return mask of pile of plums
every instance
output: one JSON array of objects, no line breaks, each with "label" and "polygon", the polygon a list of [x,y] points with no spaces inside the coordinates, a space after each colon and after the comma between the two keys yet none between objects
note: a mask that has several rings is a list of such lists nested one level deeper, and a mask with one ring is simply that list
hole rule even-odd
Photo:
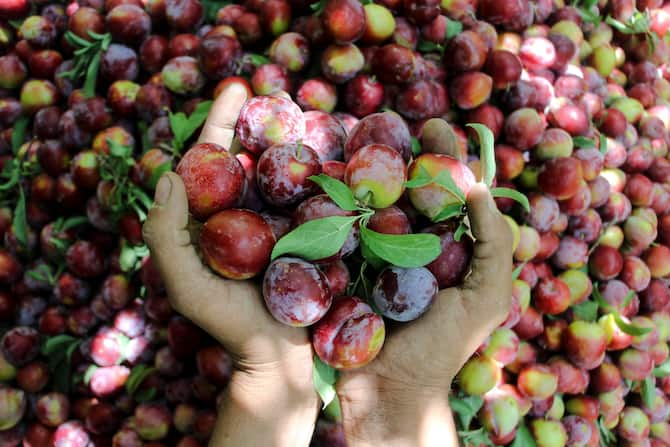
[{"label": "pile of plums", "polygon": [[[185,180],[192,217],[202,223],[198,242],[204,263],[224,278],[257,281],[269,312],[283,324],[310,327],[315,352],[324,364],[337,369],[361,367],[383,349],[386,323],[407,324],[429,311],[439,289],[460,285],[468,273],[474,240],[465,228],[458,195],[443,181],[450,178],[463,197],[485,169],[479,159],[479,135],[465,125],[478,122],[489,128],[495,142],[496,186],[514,189],[528,196],[529,211],[505,196],[495,199],[515,234],[512,308],[506,321],[494,331],[460,372],[450,397],[462,442],[468,446],[670,446],[670,156],[670,5],[660,0],[538,1],[522,0],[246,0],[231,4],[212,0],[6,0],[0,8],[0,446],[206,446],[233,362],[213,339],[172,310],[140,232],[160,173],[173,169]],[[211,101],[232,83],[246,88],[250,95],[237,122],[234,147],[194,143]],[[313,446],[345,446],[337,412],[330,406],[316,425]],[[440,145],[422,145],[422,126],[433,117],[449,122]],[[427,244],[423,256],[398,256],[409,239]]]}]

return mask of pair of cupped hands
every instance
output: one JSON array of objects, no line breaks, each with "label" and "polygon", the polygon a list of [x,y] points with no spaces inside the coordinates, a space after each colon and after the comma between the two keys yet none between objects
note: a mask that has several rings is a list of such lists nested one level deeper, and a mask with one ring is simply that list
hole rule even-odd
[{"label": "pair of cupped hands", "polygon": [[[199,259],[189,227],[188,203],[184,185],[174,172],[163,174],[157,185],[154,205],[143,228],[143,235],[165,284],[172,307],[220,341],[234,359],[234,370],[210,445],[261,446],[308,446],[320,404],[313,385],[313,352],[308,328],[288,327],[275,320],[266,309],[259,287],[254,282],[227,280],[212,273]],[[467,207],[472,233],[476,239],[470,274],[460,287],[441,290],[428,312],[416,321],[392,328],[377,359],[362,368],[342,372],[337,384],[337,393],[341,404],[344,429],[349,446],[376,445],[458,445],[447,401],[451,382],[463,364],[486,338],[507,316],[511,298],[512,240],[508,225],[498,210],[486,186],[479,183],[469,192]],[[232,84],[216,99],[198,141],[216,143],[226,148],[234,147],[234,129],[240,111],[247,98],[246,89]],[[424,149],[435,152],[444,147],[447,124],[438,118],[426,122],[421,141]]]}]

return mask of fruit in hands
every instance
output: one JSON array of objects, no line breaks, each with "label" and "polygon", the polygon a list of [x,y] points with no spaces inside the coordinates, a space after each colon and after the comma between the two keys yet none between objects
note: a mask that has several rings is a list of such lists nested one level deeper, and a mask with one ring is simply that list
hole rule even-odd
[{"label": "fruit in hands", "polygon": [[[449,172],[456,185],[466,198],[470,189],[476,182],[474,174],[467,166],[451,156],[439,154],[422,154],[414,160],[409,169],[409,181],[426,172],[433,178],[445,170]],[[461,203],[459,198],[452,192],[433,182],[427,185],[410,189],[408,195],[415,208],[423,214],[432,219],[448,206]]]},{"label": "fruit in hands", "polygon": [[262,217],[253,211],[236,209],[229,209],[217,213],[210,217],[202,227],[199,242],[205,262],[217,273],[227,278],[236,279],[248,279],[260,273],[269,262],[270,254],[275,243],[275,238],[269,225]]},{"label": "fruit in hands", "polygon": [[238,202],[245,189],[245,176],[241,165],[237,159],[222,147],[213,143],[199,143],[189,149],[177,166],[176,171],[184,182],[189,202],[189,209],[196,218],[203,220],[220,211],[233,206]]},{"label": "fruit in hands", "polygon": [[308,177],[320,174],[321,168],[318,154],[310,147],[299,142],[295,143],[276,144],[264,151],[258,160],[257,169],[257,180],[259,189],[263,197],[267,202],[276,206],[286,206],[294,204],[313,194],[317,187]]},{"label": "fruit in hands", "polygon": [[364,366],[375,358],[381,349],[385,338],[385,329],[382,317],[374,313],[370,307],[357,297],[340,297],[333,304],[328,312],[314,327],[312,341],[315,351],[321,360],[333,367],[339,369],[352,369]]},{"label": "fruit in hands", "polygon": [[282,257],[273,261],[268,267],[263,279],[263,294],[268,310],[278,321],[291,326],[301,327],[312,325],[321,319],[328,311],[332,301],[332,297],[326,277],[316,266],[298,258]]},{"label": "fruit in hands", "polygon": [[294,143],[303,138],[305,131],[305,118],[299,107],[291,101],[282,97],[264,96],[249,99],[242,108],[236,126],[236,133],[242,145],[248,150],[256,154],[260,154],[274,144],[280,144]]},{"label": "fruit in hands", "polygon": [[438,284],[433,274],[425,267],[415,268],[388,267],[379,274],[372,292],[372,299],[377,309],[386,317],[396,321],[409,321],[417,319],[428,310],[438,292]]},{"label": "fruit in hands", "polygon": [[407,177],[407,169],[401,155],[391,147],[383,144],[371,144],[358,149],[347,163],[344,176],[344,181],[351,189],[354,196],[358,199],[365,202],[374,208],[385,208],[394,204],[400,197],[404,191]]}]

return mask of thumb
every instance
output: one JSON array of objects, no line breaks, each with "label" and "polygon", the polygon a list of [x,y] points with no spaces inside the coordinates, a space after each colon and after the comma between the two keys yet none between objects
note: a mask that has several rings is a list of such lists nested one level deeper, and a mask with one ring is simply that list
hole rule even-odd
[{"label": "thumb", "polygon": [[143,226],[143,237],[151,252],[152,259],[157,267],[166,285],[171,300],[177,311],[184,313],[183,301],[193,295],[194,289],[198,288],[202,277],[208,273],[197,254],[192,242],[189,230],[188,200],[183,182],[179,176],[172,172],[167,172],[160,178],[156,188],[154,205],[149,212],[148,217]]},{"label": "thumb", "polygon": [[489,316],[495,320],[499,317],[501,322],[507,315],[511,299],[512,251],[512,235],[509,226],[498,209],[487,187],[482,183],[477,183],[470,191],[468,195],[468,208],[469,218],[473,234],[476,239],[474,249],[471,273],[463,286],[463,290],[470,294],[467,305],[470,314],[480,316]]}]

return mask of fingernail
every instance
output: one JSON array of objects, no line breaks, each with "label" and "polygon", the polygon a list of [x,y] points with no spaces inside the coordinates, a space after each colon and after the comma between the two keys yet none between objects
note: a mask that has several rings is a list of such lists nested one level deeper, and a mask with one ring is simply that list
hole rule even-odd
[{"label": "fingernail", "polygon": [[158,205],[164,205],[170,197],[172,185],[170,178],[166,175],[164,175],[160,178],[156,187],[155,194],[155,203]]}]

